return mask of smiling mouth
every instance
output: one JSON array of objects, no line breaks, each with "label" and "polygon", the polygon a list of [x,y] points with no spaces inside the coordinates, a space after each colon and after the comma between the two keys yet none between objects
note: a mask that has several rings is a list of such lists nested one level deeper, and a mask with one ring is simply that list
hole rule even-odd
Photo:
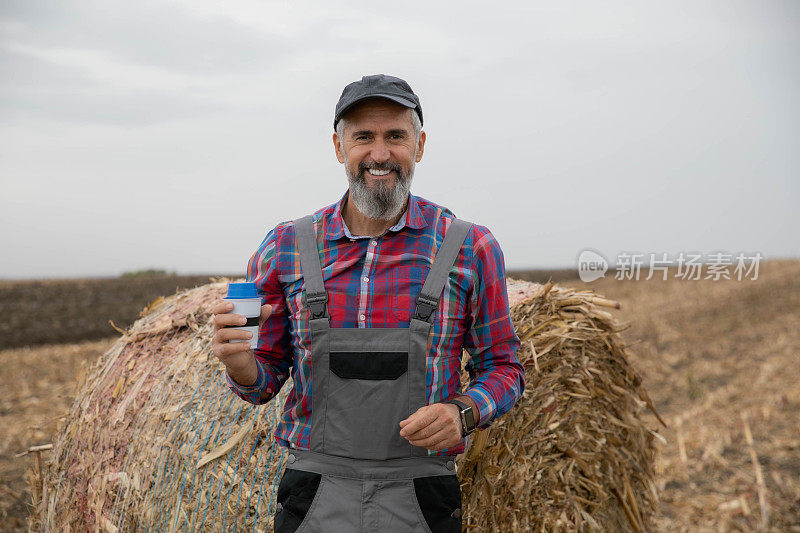
[{"label": "smiling mouth", "polygon": [[383,177],[388,175],[388,174],[393,171],[391,170],[368,169],[367,168],[367,172],[372,176],[377,177]]}]

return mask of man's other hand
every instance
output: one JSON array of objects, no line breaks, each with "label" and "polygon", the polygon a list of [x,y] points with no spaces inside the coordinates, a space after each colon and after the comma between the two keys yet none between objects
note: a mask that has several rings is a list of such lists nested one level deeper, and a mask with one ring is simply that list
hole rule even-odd
[{"label": "man's other hand", "polygon": [[[257,379],[257,368],[253,352],[249,344],[252,333],[238,329],[228,328],[224,326],[244,326],[247,318],[242,315],[232,313],[233,304],[226,300],[220,300],[213,308],[215,333],[212,340],[212,352],[225,366],[231,378],[242,386],[251,386]],[[273,309],[270,304],[261,305],[260,326],[271,314]],[[227,342],[233,340],[238,342]]]},{"label": "man's other hand", "polygon": [[410,444],[436,451],[452,447],[458,444],[462,438],[462,427],[459,408],[455,404],[443,403],[435,403],[420,408],[410,416],[399,423],[401,428],[400,435],[408,440]]}]

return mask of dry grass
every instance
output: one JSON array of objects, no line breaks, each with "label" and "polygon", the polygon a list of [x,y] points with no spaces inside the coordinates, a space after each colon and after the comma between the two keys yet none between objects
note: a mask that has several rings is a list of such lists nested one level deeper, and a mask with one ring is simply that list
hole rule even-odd
[{"label": "dry grass", "polygon": [[11,531],[27,531],[26,520],[31,499],[24,473],[32,463],[28,457],[15,457],[16,454],[32,446],[51,442],[59,420],[68,410],[74,401],[76,378],[85,362],[93,362],[115,342],[118,338],[109,338],[104,340],[84,342],[79,344],[63,344],[5,350],[0,353],[0,381],[3,393],[0,397],[0,490],[0,529]]}]

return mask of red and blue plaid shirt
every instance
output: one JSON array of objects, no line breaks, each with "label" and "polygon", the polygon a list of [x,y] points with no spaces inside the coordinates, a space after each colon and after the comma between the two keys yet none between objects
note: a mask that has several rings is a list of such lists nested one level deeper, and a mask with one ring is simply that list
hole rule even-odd
[{"label": "red and blue plaid shirt", "polygon": [[[520,344],[510,319],[503,253],[497,241],[487,228],[473,223],[442,293],[433,324],[428,353],[426,387],[428,405],[460,394],[460,374],[462,347],[471,355],[466,365],[471,380],[465,394],[471,397],[479,408],[478,427],[487,427],[492,420],[510,410],[524,390],[524,371],[515,354]],[[313,213],[316,230],[324,235],[321,261],[324,283],[329,299],[327,304],[331,328],[370,328],[409,327],[411,311],[447,229],[454,216],[450,210],[425,199],[410,194],[407,209],[398,222],[379,237],[353,236],[342,219],[342,209],[347,199],[347,191],[338,202]],[[246,281],[255,282],[264,304],[273,305],[273,313],[261,326],[255,357],[258,364],[258,380],[250,387],[241,386],[226,375],[228,384],[238,396],[254,404],[266,403],[279,391],[291,371],[293,381],[274,435],[280,445],[308,450],[310,445],[311,396],[312,382],[308,308],[301,301],[304,286],[293,222],[287,221],[270,230],[248,263]],[[448,456],[464,452],[464,439],[457,446],[434,453]]]}]

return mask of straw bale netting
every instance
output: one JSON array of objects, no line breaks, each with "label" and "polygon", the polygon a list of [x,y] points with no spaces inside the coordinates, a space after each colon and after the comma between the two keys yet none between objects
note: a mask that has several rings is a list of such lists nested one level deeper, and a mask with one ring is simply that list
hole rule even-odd
[{"label": "straw bale netting", "polygon": [[[286,449],[275,445],[271,434],[290,387],[285,386],[276,399],[264,406],[252,406],[232,394],[225,384],[220,363],[211,355],[212,318],[209,311],[213,302],[224,295],[228,279],[220,279],[208,285],[156,300],[84,377],[72,409],[62,425],[41,487],[31,492],[42,495],[32,525],[35,531],[271,531],[277,485],[285,465]],[[457,464],[465,506],[464,522],[470,531],[591,530],[647,530],[657,501],[653,470],[655,433],[644,424],[643,411],[650,402],[628,360],[614,318],[600,307],[614,305],[590,292],[509,280],[509,295],[514,323],[523,344],[518,355],[526,368],[526,391],[518,404],[487,431],[478,432]]]}]

